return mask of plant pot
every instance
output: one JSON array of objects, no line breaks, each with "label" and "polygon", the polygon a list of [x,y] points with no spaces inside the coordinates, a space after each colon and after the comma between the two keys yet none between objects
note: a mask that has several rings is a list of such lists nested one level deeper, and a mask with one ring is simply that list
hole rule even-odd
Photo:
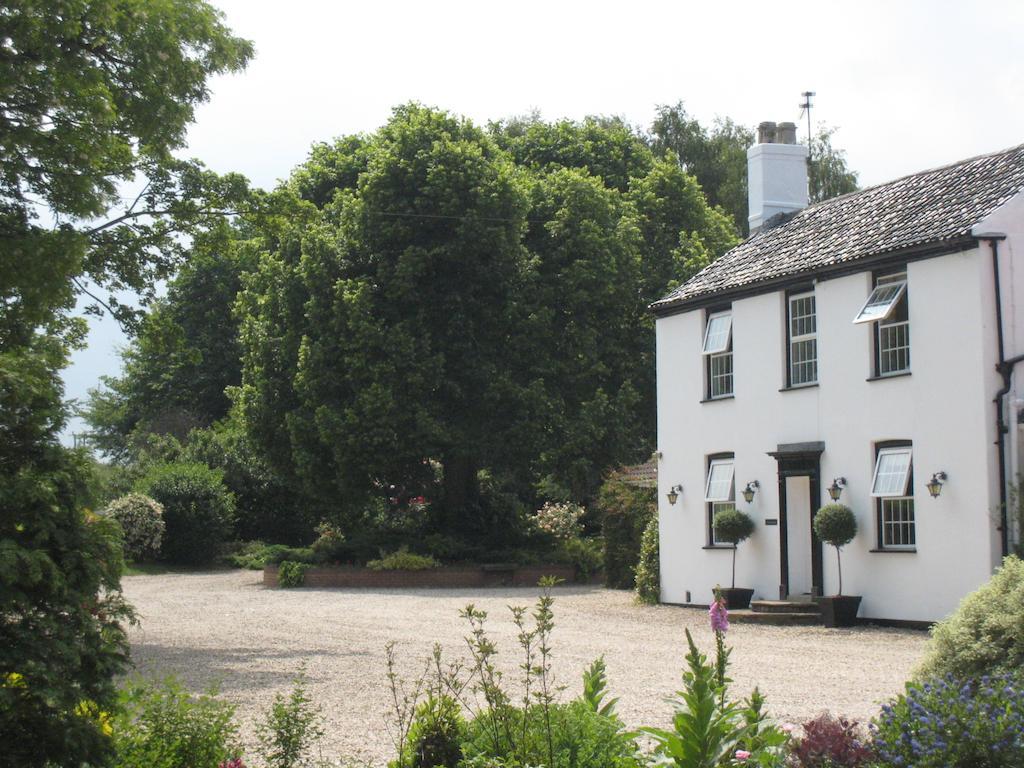
[{"label": "plant pot", "polygon": [[719,591],[726,604],[727,609],[734,610],[748,608],[754,591],[753,589],[739,588],[720,588]]},{"label": "plant pot", "polygon": [[862,596],[851,596],[843,595],[839,596],[820,597],[817,601],[820,607],[823,624],[827,627],[849,627],[855,625]]}]

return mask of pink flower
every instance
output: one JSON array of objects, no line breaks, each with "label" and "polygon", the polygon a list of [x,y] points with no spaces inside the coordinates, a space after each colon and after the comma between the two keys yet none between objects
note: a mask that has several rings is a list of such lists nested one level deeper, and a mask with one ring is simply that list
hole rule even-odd
[{"label": "pink flower", "polygon": [[735,754],[735,759],[740,762],[745,761],[751,756],[751,752],[744,750],[737,750]]},{"label": "pink flower", "polygon": [[719,599],[714,601],[710,607],[709,613],[711,621],[711,626],[714,632],[719,633],[725,633],[729,630],[728,613],[724,599]]},{"label": "pink flower", "polygon": [[221,762],[219,765],[219,768],[246,768],[243,761],[241,757],[237,757],[230,760]]},{"label": "pink flower", "polygon": [[784,723],[779,727],[784,733],[791,734],[795,730],[796,726],[791,723]]}]

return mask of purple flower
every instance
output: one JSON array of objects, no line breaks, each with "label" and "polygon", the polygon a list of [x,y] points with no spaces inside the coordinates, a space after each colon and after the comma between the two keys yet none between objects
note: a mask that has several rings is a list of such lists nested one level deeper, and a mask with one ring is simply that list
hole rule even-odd
[{"label": "purple flower", "polygon": [[729,630],[728,613],[724,599],[719,598],[714,601],[711,606],[709,612],[712,630],[717,633],[725,633]]}]

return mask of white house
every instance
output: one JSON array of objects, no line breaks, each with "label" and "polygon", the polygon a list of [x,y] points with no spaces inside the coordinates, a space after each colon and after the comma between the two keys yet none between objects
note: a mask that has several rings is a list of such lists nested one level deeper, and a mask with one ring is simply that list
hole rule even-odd
[{"label": "white house", "polygon": [[[858,519],[859,535],[843,549],[843,593],[863,596],[860,617],[901,621],[933,621],[948,614],[962,597],[986,581],[1018,535],[1003,503],[1023,466],[1018,426],[1024,397],[1024,260],[1024,146],[978,157],[807,206],[806,147],[796,144],[793,124],[764,124],[748,155],[751,236],[656,304],[661,598],[666,603],[707,605],[716,584],[729,585],[731,548],[716,545],[710,523],[714,510],[734,504],[755,518],[756,531],[738,550],[736,585],[755,589],[755,599],[836,593],[836,557],[813,536],[810,522],[834,483]],[[934,498],[926,487],[933,478],[942,485]]]}]

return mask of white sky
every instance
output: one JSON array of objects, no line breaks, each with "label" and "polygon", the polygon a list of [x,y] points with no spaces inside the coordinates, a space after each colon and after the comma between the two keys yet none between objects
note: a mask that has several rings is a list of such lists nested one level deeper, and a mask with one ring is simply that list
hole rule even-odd
[{"label": "white sky", "polygon": [[[762,120],[797,121],[802,90],[816,91],[813,119],[838,128],[833,144],[845,151],[863,186],[1024,142],[1024,4],[1018,0],[882,2],[558,2],[329,2],[325,0],[214,0],[235,33],[255,41],[256,57],[243,74],[213,80],[211,102],[199,108],[187,151],[218,172],[241,171],[257,186],[270,187],[304,160],[312,143],[351,133],[373,131],[387,120],[392,106],[414,100],[467,116],[480,123],[537,109],[548,119],[618,114],[636,125],[649,126],[656,105],[684,101],[688,111],[705,123],[724,115],[752,127]],[[76,355],[65,377],[68,397],[83,398],[101,375],[118,373],[115,346],[124,340],[110,320],[93,323],[89,349]]]}]

